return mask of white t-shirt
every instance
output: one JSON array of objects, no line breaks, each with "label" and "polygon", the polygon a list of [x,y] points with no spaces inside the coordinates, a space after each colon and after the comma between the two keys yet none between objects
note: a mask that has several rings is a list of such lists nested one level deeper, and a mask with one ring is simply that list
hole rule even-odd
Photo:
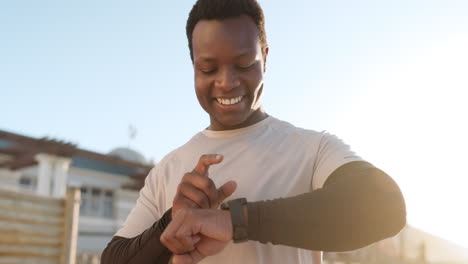
[{"label": "white t-shirt", "polygon": [[[328,176],[337,168],[348,162],[362,160],[349,147],[336,137],[325,132],[318,132],[299,128],[271,116],[251,126],[227,131],[215,131],[205,130],[197,134],[185,144],[167,155],[152,170],[146,179],[136,204],[123,226],[115,235],[130,238],[138,235],[151,226],[170,208],[178,186],[184,174],[193,170],[202,154],[221,154],[225,157],[220,164],[212,165],[209,170],[209,176],[218,187],[230,180],[235,180],[238,188],[229,199],[244,197],[249,201],[255,201],[299,195],[322,187]],[[240,263],[244,264],[263,263],[267,264],[278,263],[313,263],[313,254],[321,253],[280,245],[264,244],[254,241],[237,244],[231,243],[218,255],[205,258],[201,263]]]}]

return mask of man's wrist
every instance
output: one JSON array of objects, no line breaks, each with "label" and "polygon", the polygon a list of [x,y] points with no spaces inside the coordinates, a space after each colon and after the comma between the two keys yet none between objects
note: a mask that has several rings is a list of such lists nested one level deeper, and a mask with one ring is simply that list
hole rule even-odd
[{"label": "man's wrist", "polygon": [[224,222],[226,226],[226,230],[228,230],[229,234],[228,233],[229,241],[233,239],[233,229],[231,216],[231,212],[228,210],[221,210],[223,216],[222,221],[223,224]]},{"label": "man's wrist", "polygon": [[229,210],[231,219],[232,231],[232,236],[234,243],[239,243],[244,242],[248,240],[248,215],[247,202],[245,198],[234,199],[223,204],[221,208],[224,210]]},{"label": "man's wrist", "polygon": [[163,232],[172,220],[172,208],[171,208],[167,210],[159,220],[158,222],[158,226],[160,227]]}]

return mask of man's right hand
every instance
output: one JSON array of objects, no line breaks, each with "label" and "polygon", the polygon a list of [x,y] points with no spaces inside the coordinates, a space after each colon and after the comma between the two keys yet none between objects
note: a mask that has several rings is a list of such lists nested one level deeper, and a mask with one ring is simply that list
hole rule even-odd
[{"label": "man's right hand", "polygon": [[206,154],[201,156],[196,166],[192,172],[185,173],[179,185],[173,201],[172,213],[172,217],[174,217],[179,209],[184,208],[197,208],[208,209],[210,208],[215,209],[228,197],[234,192],[237,186],[234,181],[229,181],[217,189],[213,181],[208,176],[208,172],[209,166],[220,163],[223,159],[223,155],[210,154]]}]

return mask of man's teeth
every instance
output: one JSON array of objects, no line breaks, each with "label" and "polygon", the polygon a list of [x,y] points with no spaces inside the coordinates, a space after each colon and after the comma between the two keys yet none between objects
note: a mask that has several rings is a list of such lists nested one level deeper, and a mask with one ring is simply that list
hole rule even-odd
[{"label": "man's teeth", "polygon": [[243,95],[238,97],[229,99],[217,98],[216,98],[219,103],[225,105],[230,105],[235,104],[242,100]]}]

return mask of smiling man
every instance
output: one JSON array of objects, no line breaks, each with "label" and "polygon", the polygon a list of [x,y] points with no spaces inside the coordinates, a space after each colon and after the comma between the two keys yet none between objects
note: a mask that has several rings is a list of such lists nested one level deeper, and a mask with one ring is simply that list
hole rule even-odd
[{"label": "smiling man", "polygon": [[198,100],[203,108],[210,116],[210,129],[215,131],[228,130],[250,126],[266,118],[267,114],[262,109],[260,100],[263,89],[263,80],[268,49],[265,43],[261,43],[259,36],[259,31],[253,20],[248,15],[241,15],[235,19],[215,20],[201,20],[194,26],[192,36],[192,58],[194,63],[195,77],[195,88]]},{"label": "smiling man", "polygon": [[[325,132],[302,129],[268,115],[261,106],[268,52],[263,13],[256,0],[198,0],[190,13],[186,28],[195,79],[195,91],[200,104],[210,117],[210,125],[185,144],[167,155],[149,174],[136,205],[121,228],[102,254],[102,263],[166,263],[171,259],[175,263],[321,263],[320,251],[347,251],[356,249],[398,233],[405,226],[406,216],[404,200],[396,183],[386,174],[358,156],[338,138]],[[223,200],[230,200],[220,207]]]}]

